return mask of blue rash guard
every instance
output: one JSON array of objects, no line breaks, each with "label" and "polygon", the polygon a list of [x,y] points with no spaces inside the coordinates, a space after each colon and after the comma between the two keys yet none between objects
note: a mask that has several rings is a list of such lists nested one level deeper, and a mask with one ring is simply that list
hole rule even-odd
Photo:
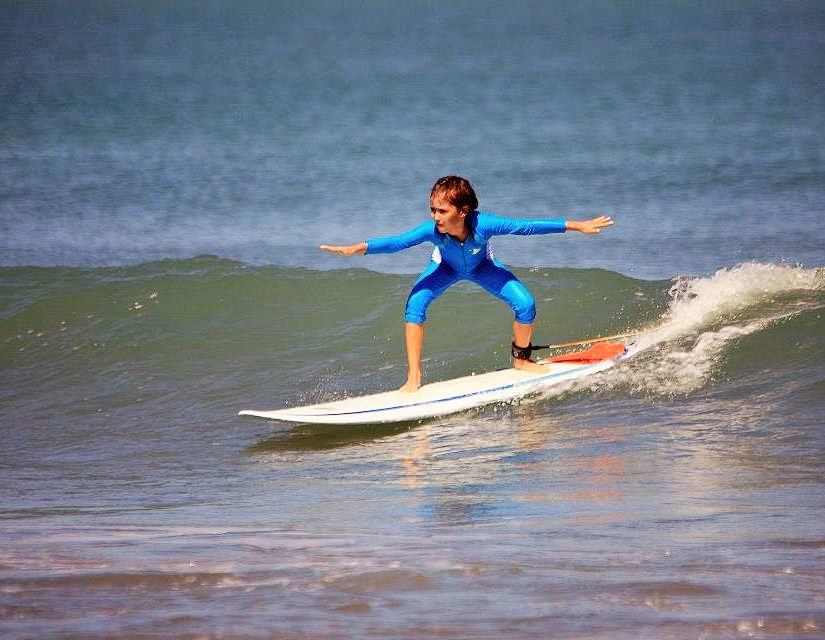
[{"label": "blue rash guard", "polygon": [[566,231],[566,219],[523,219],[503,217],[484,212],[474,212],[467,217],[470,233],[463,243],[450,235],[437,232],[435,221],[428,221],[400,235],[367,240],[367,254],[392,253],[429,241],[435,246],[432,260],[416,281],[407,300],[405,320],[412,323],[425,323],[427,307],[454,283],[463,279],[475,282],[491,294],[508,303],[514,312],[516,321],[523,324],[531,324],[536,316],[535,300],[518,279],[492,256],[488,243],[491,237],[497,235],[528,235],[558,233]]}]

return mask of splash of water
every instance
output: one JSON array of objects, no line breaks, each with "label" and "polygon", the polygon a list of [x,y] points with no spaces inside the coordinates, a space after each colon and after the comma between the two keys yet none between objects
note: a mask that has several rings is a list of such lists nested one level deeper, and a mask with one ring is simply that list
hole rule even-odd
[{"label": "splash of water", "polygon": [[[791,311],[798,312],[805,305],[802,301],[789,299],[794,293],[801,294],[825,291],[825,269],[808,269],[779,264],[745,263],[729,269],[722,269],[708,277],[690,278],[678,277],[669,291],[672,301],[663,319],[661,332],[657,332],[654,337],[658,341],[671,340],[720,323],[741,320],[750,313],[784,315]],[[798,308],[791,310],[788,303]]]},{"label": "splash of water", "polygon": [[661,330],[642,338],[639,346],[644,349],[652,348],[651,355],[632,367],[632,389],[637,392],[669,397],[692,393],[712,382],[724,353],[738,340],[807,310],[824,306],[821,295],[825,288],[825,269],[809,269],[778,264],[746,263],[730,269],[722,269],[708,277],[676,279],[669,292],[672,301],[664,316]]},{"label": "splash of water", "polygon": [[728,269],[721,269],[709,277],[677,278],[668,292],[672,300],[657,330],[639,337],[635,344],[644,353],[624,366],[607,371],[603,375],[573,383],[569,387],[551,390],[548,394],[555,395],[584,390],[601,391],[627,390],[629,385],[631,392],[660,397],[674,397],[690,394],[713,382],[725,352],[737,341],[805,311],[825,307],[825,268],[809,269],[778,264],[747,263]]}]

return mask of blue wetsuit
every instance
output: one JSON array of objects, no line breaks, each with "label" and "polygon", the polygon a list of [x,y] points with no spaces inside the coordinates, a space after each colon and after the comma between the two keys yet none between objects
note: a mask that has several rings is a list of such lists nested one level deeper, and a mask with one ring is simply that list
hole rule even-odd
[{"label": "blue wetsuit", "polygon": [[405,320],[412,323],[423,323],[426,319],[426,311],[431,302],[457,281],[464,279],[474,282],[496,297],[508,303],[514,312],[516,321],[525,324],[532,323],[536,315],[535,301],[532,296],[518,279],[491,255],[487,240],[496,235],[526,235],[560,233],[566,230],[566,219],[520,219],[503,217],[484,212],[474,212],[467,217],[470,232],[465,241],[461,242],[449,235],[438,232],[434,221],[428,221],[400,235],[367,240],[367,254],[396,252],[428,241],[435,245],[433,259],[415,283],[407,300]]}]

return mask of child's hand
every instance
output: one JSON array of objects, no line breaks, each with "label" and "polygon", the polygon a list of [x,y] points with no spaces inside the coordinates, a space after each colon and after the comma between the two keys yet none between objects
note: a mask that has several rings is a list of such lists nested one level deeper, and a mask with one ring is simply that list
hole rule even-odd
[{"label": "child's hand", "polygon": [[568,229],[578,231],[585,234],[599,234],[602,228],[613,226],[614,223],[610,216],[599,216],[599,217],[584,221],[568,221],[567,226]]},{"label": "child's hand", "polygon": [[357,244],[340,246],[336,245],[320,245],[320,249],[330,252],[345,256],[350,256],[358,254],[366,254],[367,246],[365,242],[362,242]]}]

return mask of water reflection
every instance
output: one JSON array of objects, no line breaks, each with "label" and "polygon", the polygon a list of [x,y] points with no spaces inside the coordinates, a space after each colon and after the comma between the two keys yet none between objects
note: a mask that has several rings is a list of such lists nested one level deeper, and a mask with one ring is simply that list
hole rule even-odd
[{"label": "water reflection", "polygon": [[[590,510],[589,504],[620,504],[627,496],[627,440],[632,434],[631,428],[624,424],[594,429],[575,419],[551,417],[538,406],[509,407],[478,416],[472,421],[454,421],[450,424],[423,426],[411,433],[398,457],[398,483],[416,497],[408,502],[411,523],[432,519],[433,523],[452,525],[480,524],[502,518],[527,520],[547,517],[546,504],[555,504],[553,511],[559,518],[569,519]],[[615,513],[610,518],[624,518]]]}]

